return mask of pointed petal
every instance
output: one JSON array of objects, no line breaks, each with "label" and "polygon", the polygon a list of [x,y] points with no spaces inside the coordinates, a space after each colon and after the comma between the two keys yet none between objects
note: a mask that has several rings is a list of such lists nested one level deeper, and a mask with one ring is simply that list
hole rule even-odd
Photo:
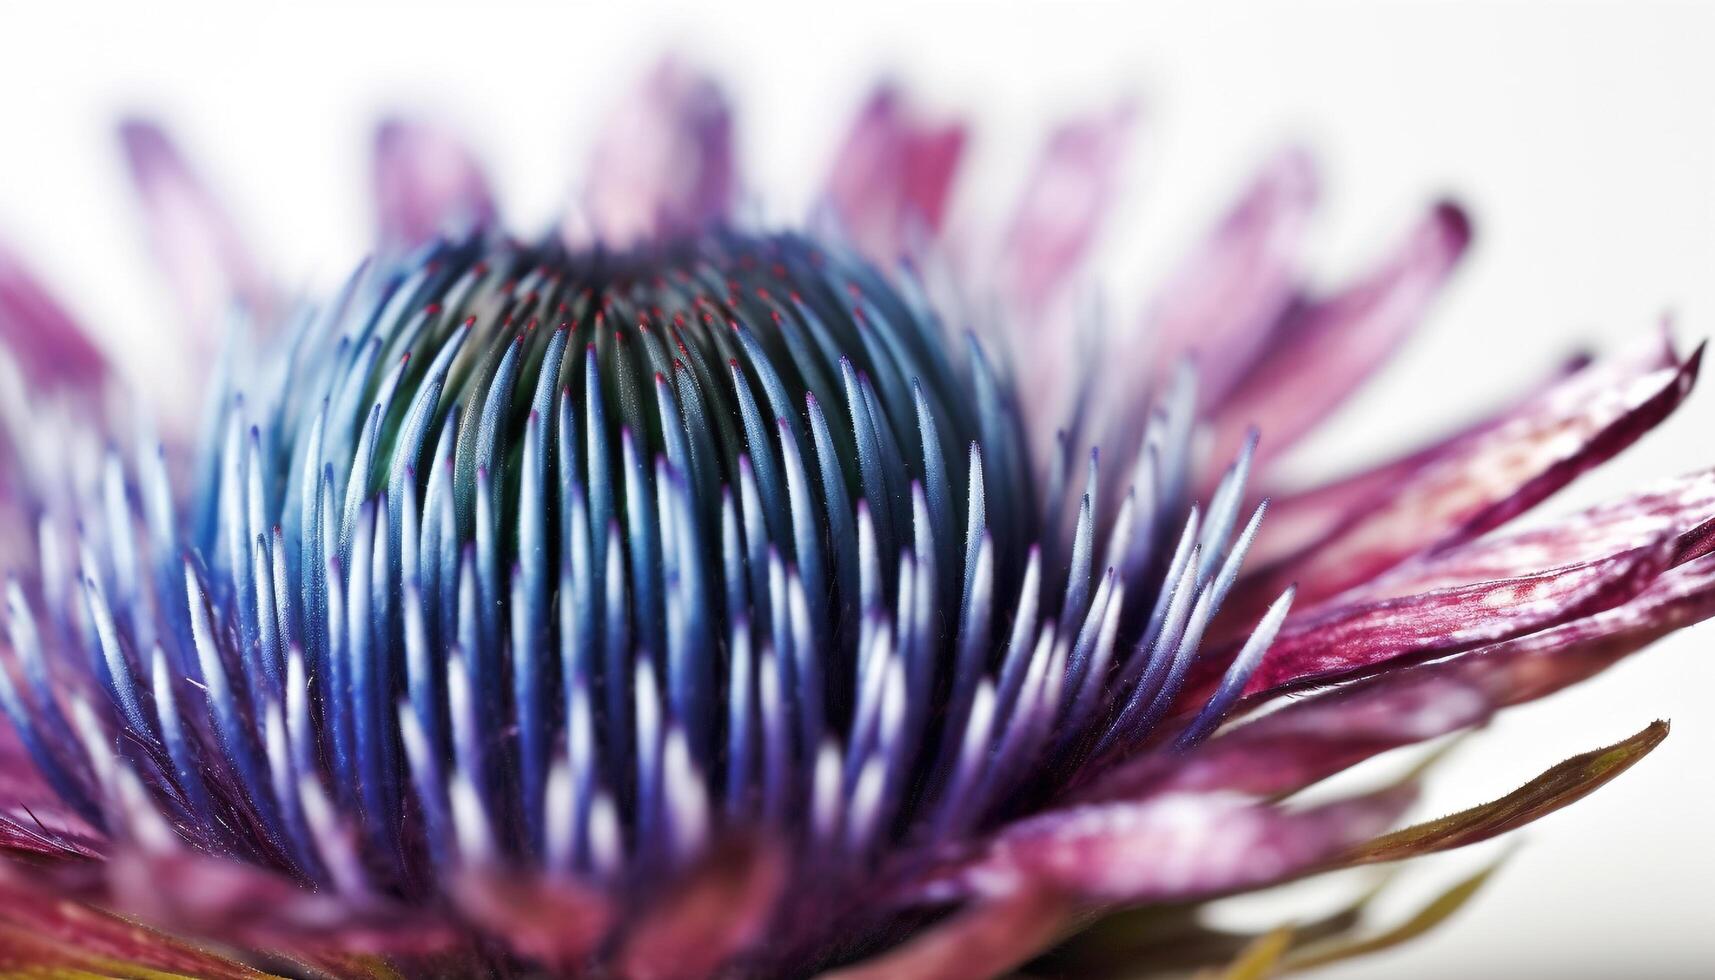
[{"label": "pointed petal", "polygon": [[1263,432],[1260,462],[1278,455],[1325,418],[1386,360],[1420,321],[1469,244],[1472,229],[1464,212],[1451,203],[1440,203],[1415,226],[1399,249],[1371,274],[1333,296],[1307,303],[1281,326],[1269,350],[1217,410],[1212,423],[1215,436],[1213,458],[1229,459],[1254,424]]},{"label": "pointed petal", "polygon": [[1392,861],[1448,850],[1483,841],[1521,827],[1583,798],[1634,765],[1663,741],[1670,730],[1667,721],[1655,721],[1635,735],[1609,746],[1579,755],[1554,766],[1515,791],[1489,803],[1379,837],[1351,849],[1331,863],[1337,867]]},{"label": "pointed petal", "polygon": [[1417,552],[1447,548],[1501,525],[1637,440],[1677,408],[1696,381],[1702,348],[1685,360],[1658,358],[1642,363],[1596,366],[1561,383],[1504,422],[1449,446],[1313,545],[1240,583],[1232,608],[1254,611],[1287,584],[1298,583],[1301,601],[1312,602],[1372,578]]},{"label": "pointed petal", "polygon": [[1287,622],[1244,688],[1247,696],[1355,676],[1382,668],[1444,656],[1483,644],[1536,631],[1621,604],[1635,596],[1671,564],[1677,545],[1672,538],[1605,558],[1521,576],[1372,601],[1329,604],[1320,611]]},{"label": "pointed petal", "polygon": [[378,237],[385,247],[403,252],[443,234],[456,237],[493,223],[497,211],[484,171],[473,153],[451,133],[428,123],[393,117],[380,123],[374,137],[372,167]]},{"label": "pointed petal", "polygon": [[1246,192],[1163,288],[1145,317],[1159,372],[1169,371],[1187,353],[1197,356],[1199,391],[1205,406],[1221,405],[1234,384],[1264,348],[1296,294],[1301,246],[1319,193],[1313,162],[1296,146],[1280,153],[1267,163]]},{"label": "pointed petal", "polygon": [[595,150],[583,201],[585,218],[601,242],[623,248],[649,237],[691,231],[726,220],[737,196],[731,113],[726,98],[712,80],[670,59],[656,66],[639,89],[615,114]]},{"label": "pointed petal", "polygon": [[854,122],[839,151],[827,181],[826,194],[848,235],[870,259],[887,266],[906,254],[914,230],[932,235],[938,231],[966,139],[966,129],[962,121],[936,125],[916,117],[899,90],[885,84],[874,92]]},{"label": "pointed petal", "polygon": [[228,213],[161,128],[150,121],[133,119],[123,122],[118,132],[155,252],[176,293],[193,335],[210,345],[225,327],[225,317],[235,305],[254,313],[267,311],[271,302],[271,286]]},{"label": "pointed petal", "polygon": [[1481,647],[1454,658],[1385,673],[1288,704],[1279,710],[1214,737],[1184,756],[1154,752],[1102,774],[1076,798],[1087,800],[1140,797],[1159,792],[1232,790],[1266,797],[1294,792],[1384,751],[1483,724],[1497,709],[1541,698],[1589,678],[1667,634],[1715,615],[1715,559],[1706,557],[1667,571],[1630,601],[1559,626]]},{"label": "pointed petal", "polygon": [[1107,111],[1068,121],[1056,129],[1051,135],[1017,205],[1003,243],[998,268],[998,286],[1026,311],[1039,311],[1077,269],[1097,235],[1119,186],[1119,177],[1136,114],[1131,104],[1123,103]]},{"label": "pointed petal", "polygon": [[105,357],[75,320],[12,251],[0,243],[0,352],[12,355],[27,380],[44,391],[58,388],[87,389],[99,384],[108,373]]},{"label": "pointed petal", "polygon": [[1373,509],[1377,501],[1425,466],[1452,453],[1480,434],[1501,426],[1538,401],[1546,392],[1590,365],[1589,357],[1573,357],[1525,396],[1404,455],[1308,489],[1278,490],[1270,493],[1270,514],[1250,552],[1249,560],[1254,567],[1265,568],[1300,551],[1333,531],[1352,515]]}]

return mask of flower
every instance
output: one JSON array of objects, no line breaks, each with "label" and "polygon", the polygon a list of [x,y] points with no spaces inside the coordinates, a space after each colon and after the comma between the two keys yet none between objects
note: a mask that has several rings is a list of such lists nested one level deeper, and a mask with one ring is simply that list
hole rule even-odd
[{"label": "flower", "polygon": [[955,253],[938,243],[965,128],[925,120],[891,88],[866,104],[834,167],[814,232],[766,230],[737,220],[731,113],[713,82],[668,62],[617,117],[571,218],[534,244],[506,237],[478,162],[448,133],[410,120],[384,122],[375,140],[377,251],[325,302],[293,304],[246,254],[238,232],[158,127],[129,122],[122,141],[196,349],[221,349],[199,437],[114,411],[112,365],[19,262],[0,252],[0,337],[10,352],[0,489],[0,552],[10,564],[0,705],[11,724],[0,769],[0,963],[104,971],[465,974],[968,976],[1000,973],[1030,959],[1081,975],[1242,959],[1257,970],[1322,962],[1383,943],[1338,944],[1357,914],[1255,939],[1209,931],[1186,912],[1205,900],[1321,872],[1448,849],[1508,831],[1594,790],[1653,748],[1666,724],[1561,764],[1502,800],[1393,833],[1414,783],[1307,806],[1294,793],[1377,754],[1483,724],[1497,710],[1585,679],[1657,637],[1715,612],[1715,470],[1521,530],[1507,523],[1660,422],[1688,394],[1699,365],[1662,337],[1613,359],[1573,365],[1491,419],[1360,474],[1256,502],[1279,454],[1330,413],[1414,328],[1471,238],[1460,208],[1436,203],[1369,274],[1332,294],[1309,291],[1297,266],[1317,181],[1303,152],[1275,157],[1145,314],[1148,342],[1078,358],[1075,281],[1122,165],[1129,106],[1074,121],[1053,134],[1012,221],[989,248]]}]

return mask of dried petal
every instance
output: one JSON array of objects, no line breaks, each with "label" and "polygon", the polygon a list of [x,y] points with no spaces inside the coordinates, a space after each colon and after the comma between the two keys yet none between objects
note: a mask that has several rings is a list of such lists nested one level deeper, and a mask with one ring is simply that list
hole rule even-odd
[{"label": "dried petal", "polygon": [[1586,796],[1635,764],[1664,740],[1670,727],[1666,721],[1655,721],[1635,735],[1609,746],[1576,756],[1554,766],[1515,791],[1489,803],[1382,836],[1351,849],[1330,863],[1338,867],[1398,860],[1469,845],[1521,827]]}]

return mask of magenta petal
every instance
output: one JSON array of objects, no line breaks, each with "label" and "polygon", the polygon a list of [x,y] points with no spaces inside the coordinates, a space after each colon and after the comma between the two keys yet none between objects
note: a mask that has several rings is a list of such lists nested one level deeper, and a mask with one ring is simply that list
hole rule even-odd
[{"label": "magenta petal", "polygon": [[405,250],[441,235],[458,236],[493,222],[497,209],[479,161],[456,137],[442,129],[420,122],[395,118],[384,121],[375,132],[372,167],[379,237],[385,247]]},{"label": "magenta petal", "polygon": [[1307,871],[1332,855],[1387,828],[1415,796],[1409,785],[1301,811],[1252,801],[1236,794],[1168,794],[1144,800],[1093,804],[1050,812],[1005,829],[965,877],[982,888],[1006,888],[1014,880],[1028,887],[1048,887],[1092,901],[1137,903],[1191,900],[1266,885]]},{"label": "magenta petal", "polygon": [[972,977],[1002,977],[1050,944],[1073,918],[1075,910],[1067,899],[1049,889],[1021,888],[1006,894],[977,901],[948,919],[931,926],[892,950],[854,965],[820,974],[817,980],[965,980]]},{"label": "magenta petal", "polygon": [[1483,723],[1494,710],[1482,686],[1455,677],[1405,671],[1377,677],[1285,706],[1275,712],[1214,737],[1185,754],[1151,753],[1107,771],[1076,795],[1079,800],[1133,799],[1162,793],[1234,791],[1261,797],[1288,794],[1383,752]]},{"label": "magenta petal", "polygon": [[44,389],[63,387],[82,389],[97,385],[104,379],[107,369],[105,358],[79,325],[15,254],[0,244],[0,352],[12,355],[28,380]]},{"label": "magenta petal", "polygon": [[1196,356],[1200,394],[1205,405],[1219,405],[1266,344],[1296,293],[1300,248],[1319,194],[1313,162],[1302,150],[1292,147],[1273,158],[1204,242],[1168,281],[1145,318],[1160,371],[1168,371],[1186,353]]},{"label": "magenta petal", "polygon": [[914,230],[933,234],[939,229],[967,133],[962,123],[933,125],[916,118],[897,89],[883,85],[870,97],[841,146],[827,182],[826,193],[848,236],[872,259],[886,265],[906,253]]},{"label": "magenta petal", "polygon": [[691,231],[726,220],[736,199],[737,184],[730,109],[724,95],[712,80],[668,59],[656,67],[633,96],[616,111],[596,147],[584,196],[584,218],[603,243],[623,248],[651,236]]},{"label": "magenta petal", "polygon": [[1676,542],[1671,538],[1595,561],[1515,577],[1375,601],[1337,602],[1287,623],[1245,687],[1246,695],[1366,673],[1386,664],[1448,655],[1477,645],[1528,633],[1608,608],[1632,598],[1669,565],[1676,551]]},{"label": "magenta petal", "polygon": [[998,282],[1025,311],[1039,311],[1078,267],[1095,237],[1118,189],[1118,178],[1136,113],[1128,103],[1102,113],[1069,121],[1053,132],[1020,198],[1002,246]]},{"label": "magenta petal", "polygon": [[1367,379],[1415,328],[1470,243],[1470,221],[1458,206],[1441,202],[1424,217],[1382,266],[1336,295],[1308,303],[1282,324],[1270,349],[1221,406],[1213,421],[1216,459],[1230,459],[1253,424],[1262,429],[1261,459],[1276,456],[1317,425]]},{"label": "magenta petal", "polygon": [[1431,548],[1442,549],[1478,536],[1528,509],[1581,474],[1612,457],[1670,414],[1683,400],[1696,378],[1702,349],[1682,362],[1656,360],[1643,365],[1593,367],[1566,381],[1501,422],[1447,446],[1324,537],[1294,557],[1247,578],[1235,598],[1235,609],[1254,609],[1290,583],[1297,583],[1303,600],[1314,601],[1369,580],[1411,556]]},{"label": "magenta petal", "polygon": [[194,333],[206,339],[219,334],[234,304],[253,312],[268,310],[271,293],[269,282],[248,249],[231,218],[160,127],[135,118],[122,123],[119,134],[156,254],[173,286]]},{"label": "magenta petal", "polygon": [[786,876],[781,854],[767,847],[735,844],[713,854],[676,881],[668,883],[665,892],[643,912],[625,940],[618,956],[618,975],[641,980],[713,977],[725,962],[757,940],[769,922]]},{"label": "magenta petal", "polygon": [[1265,568],[1323,538],[1353,516],[1370,510],[1410,477],[1429,464],[1452,453],[1479,435],[1501,426],[1533,405],[1548,391],[1589,366],[1590,358],[1578,355],[1567,362],[1524,397],[1401,456],[1311,488],[1272,493],[1269,515],[1247,557],[1254,567]]}]

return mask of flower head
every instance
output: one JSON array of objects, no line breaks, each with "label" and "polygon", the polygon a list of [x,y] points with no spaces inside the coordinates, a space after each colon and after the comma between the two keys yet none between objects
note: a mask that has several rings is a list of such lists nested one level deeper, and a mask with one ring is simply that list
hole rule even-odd
[{"label": "flower head", "polygon": [[[106,361],[18,264],[0,260],[0,332],[31,392],[5,415],[0,544],[10,565],[0,706],[12,725],[0,794],[0,842],[12,856],[0,924],[32,930],[19,962],[85,965],[106,958],[209,974],[248,968],[155,934],[29,906],[17,881],[243,949],[251,967],[349,974],[372,952],[404,972],[956,976],[1003,972],[1102,914],[1172,908],[1325,870],[1456,846],[1503,832],[1586,793],[1649,751],[1666,727],[1564,764],[1504,802],[1384,837],[1410,800],[1410,784],[1306,808],[1284,798],[1377,753],[1483,723],[1494,711],[1583,679],[1669,630],[1715,613],[1715,476],[1704,472],[1526,531],[1501,525],[1640,436],[1684,399],[1698,367],[1665,342],[1566,372],[1491,420],[1359,475],[1266,501],[1252,489],[1281,451],[1327,415],[1413,328],[1471,237],[1461,210],[1438,203],[1368,276],[1328,296],[1305,292],[1296,258],[1316,190],[1311,162],[1296,150],[1273,160],[1147,313],[1148,340],[1081,362],[1058,334],[1134,115],[1123,107],[1057,131],[985,271],[956,267],[933,243],[964,143],[962,124],[926,124],[890,89],[869,102],[839,156],[815,235],[736,222],[730,112],[712,82],[667,64],[599,149],[573,218],[534,244],[505,236],[478,162],[445,132],[393,119],[375,141],[378,251],[329,299],[293,307],[245,256],[235,231],[158,128],[127,124],[124,145],[193,326],[232,321],[195,440],[102,411]],[[1003,326],[965,299],[973,287],[1008,304]],[[1052,955],[1092,972],[1104,966],[1075,940]],[[1280,694],[1318,692],[1258,716]]]}]

